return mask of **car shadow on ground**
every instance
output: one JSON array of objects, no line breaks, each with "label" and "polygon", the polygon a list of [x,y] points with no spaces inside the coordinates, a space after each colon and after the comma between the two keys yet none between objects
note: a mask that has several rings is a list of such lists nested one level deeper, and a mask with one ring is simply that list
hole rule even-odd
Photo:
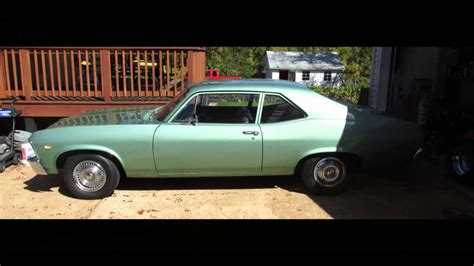
[{"label": "car shadow on ground", "polygon": [[[127,190],[131,191],[146,190],[188,190],[211,189],[252,189],[273,188],[277,186],[283,188],[298,187],[298,181],[295,176],[276,176],[272,177],[264,176],[258,177],[209,177],[187,178],[122,178],[116,190]],[[61,187],[61,177],[58,175],[37,175],[24,182],[25,185],[24,189],[34,192],[53,192],[53,188],[59,187],[59,192],[67,197],[71,195]]]},{"label": "car shadow on ground", "polygon": [[53,190],[51,189],[58,187],[58,191],[63,195],[70,197],[71,196],[65,189],[61,187],[61,178],[59,175],[55,174],[53,175],[37,175],[26,181],[23,183],[27,186],[23,188],[25,189],[34,192],[53,192]]},{"label": "car shadow on ground", "polygon": [[45,176],[41,175],[37,175],[23,183],[26,185],[25,189],[34,192],[52,192],[52,188],[59,187],[61,182],[60,179],[61,178],[57,175],[47,175]]},{"label": "car shadow on ground", "polygon": [[298,180],[293,176],[245,176],[243,177],[206,177],[184,178],[128,178],[122,180],[117,188],[119,190],[192,190],[215,189],[259,189],[280,187],[281,188],[297,186]]},{"label": "car shadow on ground", "polygon": [[461,193],[458,189],[459,185],[446,177],[443,168],[426,162],[403,166],[396,169],[382,169],[371,171],[361,171],[352,175],[351,181],[341,194],[324,196],[309,194],[298,176],[244,177],[183,178],[155,179],[148,179],[144,178],[123,180],[117,190],[186,190],[209,189],[260,189],[277,187],[291,192],[304,194],[332,217],[336,219],[443,219],[450,218],[446,211],[452,208],[465,208],[474,205],[474,189],[468,189],[468,193]]},{"label": "car shadow on ground", "polygon": [[[461,193],[438,169],[421,165],[414,168],[402,168],[394,172],[386,171],[362,172],[354,174],[350,183],[344,192],[338,195],[324,196],[308,194],[299,177],[293,176],[226,177],[172,178],[128,178],[122,179],[117,189],[122,191],[147,190],[187,190],[218,189],[269,189],[277,187],[291,192],[304,194],[332,217],[336,219],[437,219],[449,218],[445,215],[447,209],[454,208],[465,208],[474,205],[474,189],[468,189],[468,193]],[[46,176],[36,176],[25,182],[25,189],[35,192],[52,192],[52,189],[61,185],[61,178],[57,175],[50,175]],[[66,196],[71,196],[60,187],[59,192]]]},{"label": "car shadow on ground", "polygon": [[449,213],[450,209],[456,208],[465,209],[474,206],[474,188],[464,188],[460,190],[461,185],[448,178],[444,168],[439,165],[433,165],[422,162],[417,164],[402,166],[397,169],[385,169],[381,171],[362,172],[353,176],[351,183],[342,194],[328,197],[313,195],[308,195],[312,200],[334,218],[341,219],[444,219],[457,218]]}]

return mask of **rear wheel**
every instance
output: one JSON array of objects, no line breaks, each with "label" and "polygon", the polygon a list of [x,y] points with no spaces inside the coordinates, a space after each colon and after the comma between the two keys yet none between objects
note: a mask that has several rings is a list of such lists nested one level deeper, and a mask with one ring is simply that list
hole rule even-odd
[{"label": "rear wheel", "polygon": [[341,157],[331,155],[321,157],[315,157],[307,159],[304,163],[301,175],[302,175],[303,183],[310,192],[316,194],[335,194],[341,192],[348,182],[347,169],[346,164]]},{"label": "rear wheel", "polygon": [[112,195],[120,180],[120,173],[116,165],[109,159],[100,155],[90,154],[83,154],[79,155],[75,155],[67,159],[63,173],[63,183],[66,189],[75,197],[83,199],[99,199]]}]

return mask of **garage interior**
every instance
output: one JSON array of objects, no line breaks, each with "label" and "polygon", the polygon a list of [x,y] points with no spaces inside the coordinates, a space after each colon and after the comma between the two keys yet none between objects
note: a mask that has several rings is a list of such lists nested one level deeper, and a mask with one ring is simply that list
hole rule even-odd
[{"label": "garage interior", "polygon": [[371,86],[368,95],[368,105],[376,110],[390,114],[396,117],[416,122],[424,128],[426,138],[425,151],[430,157],[439,159],[440,155],[450,155],[452,151],[460,146],[471,147],[469,159],[465,163],[470,170],[468,175],[472,175],[472,141],[474,137],[474,47],[373,47]]},{"label": "garage interior", "polygon": [[418,118],[418,105],[420,101],[428,101],[429,105],[438,104],[453,107],[457,105],[467,112],[472,112],[472,105],[474,101],[474,47],[465,48],[461,47],[378,47],[373,49],[373,64],[369,102],[370,106],[380,111],[391,113],[399,117],[419,122],[423,124],[427,122],[426,118],[422,116],[427,110],[423,110]]},{"label": "garage interior", "polygon": [[[389,113],[401,118],[414,121],[430,129],[445,127],[447,122],[455,118],[454,113],[456,113],[465,119],[464,122],[468,122],[474,112],[474,47],[378,47],[373,49],[373,65],[369,95],[369,106],[377,110]],[[442,112],[449,112],[451,115],[438,122]]]}]

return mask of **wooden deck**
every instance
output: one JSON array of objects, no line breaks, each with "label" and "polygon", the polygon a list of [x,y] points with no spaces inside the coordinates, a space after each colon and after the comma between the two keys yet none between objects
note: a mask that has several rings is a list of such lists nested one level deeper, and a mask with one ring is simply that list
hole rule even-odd
[{"label": "wooden deck", "polygon": [[[205,66],[205,49],[198,47],[90,47],[86,48],[70,47],[0,47],[0,98],[9,97],[14,97],[18,99],[16,108],[22,111],[24,117],[60,117],[74,115],[86,110],[109,107],[136,106],[154,106],[163,104],[179,94],[189,85],[204,80]],[[0,106],[9,107],[9,101],[3,101]]]}]

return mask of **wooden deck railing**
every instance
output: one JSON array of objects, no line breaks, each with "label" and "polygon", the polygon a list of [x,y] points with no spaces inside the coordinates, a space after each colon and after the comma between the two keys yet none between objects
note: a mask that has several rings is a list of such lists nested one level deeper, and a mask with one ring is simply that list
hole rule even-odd
[{"label": "wooden deck railing", "polygon": [[174,97],[190,84],[204,80],[205,66],[205,49],[194,47],[162,47],[144,48],[122,47],[92,47],[88,48],[66,47],[18,48],[0,47],[0,97],[17,97],[26,102],[42,100],[70,100],[78,99],[108,102],[117,101],[127,101],[134,97]]}]

